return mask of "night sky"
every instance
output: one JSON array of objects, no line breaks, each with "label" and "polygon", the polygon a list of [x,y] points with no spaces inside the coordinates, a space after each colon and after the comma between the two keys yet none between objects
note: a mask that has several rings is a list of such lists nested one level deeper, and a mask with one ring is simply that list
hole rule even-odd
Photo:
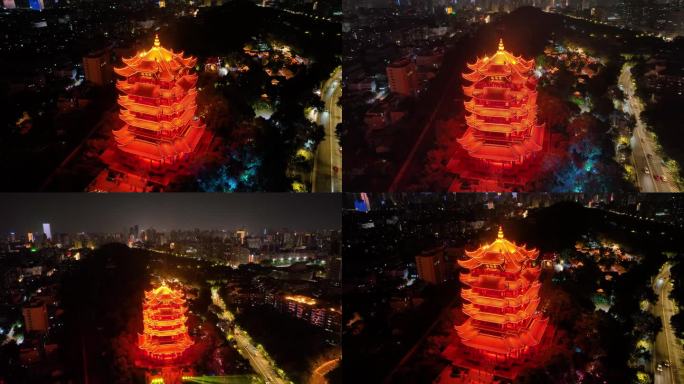
[{"label": "night sky", "polygon": [[42,223],[50,222],[52,233],[97,232],[118,232],[137,224],[142,229],[153,227],[158,230],[181,229],[228,229],[245,228],[251,232],[260,231],[266,228],[277,229],[288,228],[294,230],[338,229],[341,225],[341,196],[336,194],[251,193],[239,194],[203,193],[126,194],[45,193],[41,194],[0,194],[0,210],[1,220],[0,229],[1,233],[35,231],[42,232]]}]

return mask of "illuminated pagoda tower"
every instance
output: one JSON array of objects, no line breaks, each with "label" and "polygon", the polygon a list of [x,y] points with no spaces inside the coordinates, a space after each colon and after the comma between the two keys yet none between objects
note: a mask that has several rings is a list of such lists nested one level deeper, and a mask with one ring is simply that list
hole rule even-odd
[{"label": "illuminated pagoda tower", "polygon": [[187,318],[186,314],[187,310],[182,292],[170,288],[164,284],[159,287],[145,292],[145,300],[143,304],[143,334],[138,334],[138,346],[148,358],[161,363],[172,362],[180,358],[183,354],[193,343],[188,334],[186,323]]},{"label": "illuminated pagoda tower", "polygon": [[528,60],[514,56],[505,50],[501,39],[497,51],[493,56],[479,59],[473,64],[466,64],[471,71],[463,74],[463,78],[472,84],[462,87],[466,98],[465,103],[467,131],[458,141],[471,157],[486,163],[501,167],[509,167],[520,164],[542,149],[544,130],[542,125],[536,125],[536,79],[532,74],[534,60]]},{"label": "illuminated pagoda tower", "polygon": [[460,279],[463,284],[461,295],[464,300],[463,312],[468,318],[463,324],[455,326],[459,339],[459,346],[450,345],[445,351],[445,356],[453,361],[455,365],[468,370],[468,376],[477,378],[464,382],[489,382],[482,378],[498,376],[513,379],[541,344],[549,321],[538,312],[540,283],[540,267],[534,264],[539,254],[537,249],[528,250],[505,239],[502,229],[499,228],[498,239],[473,251],[465,251],[465,259],[458,260],[458,264],[466,270],[460,274]]},{"label": "illuminated pagoda tower", "polygon": [[205,130],[205,126],[196,116],[196,89],[197,75],[190,72],[196,63],[196,57],[183,57],[183,52],[176,53],[161,46],[157,35],[151,49],[130,58],[123,58],[124,67],[113,70],[126,79],[117,81],[117,88],[122,92],[118,101],[121,107],[120,118],[125,124],[122,128],[113,132],[118,147],[121,151],[155,166],[169,165],[185,158],[195,150]]}]

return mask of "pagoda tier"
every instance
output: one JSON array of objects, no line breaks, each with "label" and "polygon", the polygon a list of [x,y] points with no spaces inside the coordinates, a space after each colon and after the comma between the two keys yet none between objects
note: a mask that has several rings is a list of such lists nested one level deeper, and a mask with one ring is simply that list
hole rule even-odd
[{"label": "pagoda tier", "polygon": [[518,358],[540,343],[548,322],[538,311],[540,284],[538,280],[540,273],[540,268],[531,264],[537,259],[539,253],[536,249],[529,250],[505,239],[501,228],[499,228],[498,238],[492,243],[483,246],[473,251],[465,251],[466,258],[457,262],[465,271],[460,274],[460,280],[465,285],[461,292],[462,298],[467,302],[463,307],[463,312],[468,318],[463,324],[455,327],[463,345],[478,351],[493,354],[502,359]]},{"label": "pagoda tier", "polygon": [[180,357],[193,343],[188,334],[187,328],[185,324],[187,319],[185,302],[182,293],[163,285],[155,289],[145,292],[145,300],[143,306],[143,334],[139,334],[139,347],[149,357],[156,360],[168,361]]},{"label": "pagoda tier", "polygon": [[467,131],[458,141],[470,156],[496,165],[514,165],[519,164],[542,149],[544,131],[543,126],[536,124],[536,78],[530,74],[534,66],[534,61],[516,57],[504,50],[503,42],[500,40],[498,50],[491,58],[486,56],[467,66],[473,72],[463,73],[463,78],[472,84],[463,87],[464,94],[468,99],[464,104],[467,114],[466,119]]},{"label": "pagoda tier", "polygon": [[205,126],[196,116],[196,91],[197,75],[189,73],[196,63],[196,57],[183,57],[183,52],[175,53],[162,47],[157,36],[151,49],[130,58],[123,58],[124,67],[113,70],[126,79],[117,81],[117,87],[121,92],[118,102],[121,107],[120,118],[125,124],[122,128],[113,132],[118,147],[124,152],[158,165],[170,164],[184,158],[195,150],[205,130]]}]

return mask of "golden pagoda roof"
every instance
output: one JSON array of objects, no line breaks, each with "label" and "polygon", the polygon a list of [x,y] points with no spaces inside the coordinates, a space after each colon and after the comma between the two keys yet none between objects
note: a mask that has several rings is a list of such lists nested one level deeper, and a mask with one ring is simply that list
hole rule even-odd
[{"label": "golden pagoda roof", "polygon": [[125,77],[129,77],[137,73],[149,73],[156,74],[161,80],[170,81],[174,80],[176,76],[182,69],[193,67],[196,63],[196,58],[191,56],[187,57],[183,57],[183,52],[174,52],[161,46],[158,35],[155,35],[155,40],[152,48],[129,58],[122,58],[123,63],[127,66],[113,69],[118,74]]},{"label": "golden pagoda roof", "polygon": [[160,286],[149,291],[145,291],[145,299],[149,301],[161,301],[180,302],[184,302],[185,300],[181,291],[172,289],[165,284],[160,285]]},{"label": "golden pagoda roof", "polygon": [[526,60],[519,56],[515,56],[504,49],[503,39],[500,39],[497,51],[490,57],[486,56],[482,59],[478,58],[476,62],[472,64],[467,64],[468,68],[485,76],[502,76],[514,74],[520,75],[529,71],[534,67],[534,60]]},{"label": "golden pagoda roof", "polygon": [[505,271],[510,272],[520,271],[526,262],[534,260],[538,257],[539,252],[535,249],[528,250],[523,246],[519,246],[509,240],[505,239],[502,227],[499,227],[497,239],[492,243],[484,245],[473,251],[465,251],[468,260],[459,260],[458,264],[463,267],[469,269],[474,269],[482,265],[493,265],[502,267]]}]

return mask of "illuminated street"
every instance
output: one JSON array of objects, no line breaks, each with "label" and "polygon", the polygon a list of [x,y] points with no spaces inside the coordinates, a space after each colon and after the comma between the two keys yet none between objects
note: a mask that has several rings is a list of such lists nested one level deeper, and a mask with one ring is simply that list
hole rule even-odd
[{"label": "illuminated street", "polygon": [[342,67],[337,67],[333,74],[324,84],[321,91],[321,98],[325,104],[325,110],[318,114],[318,123],[323,125],[326,134],[324,139],[318,146],[313,170],[312,181],[312,186],[313,192],[342,192],[342,152],[336,132],[336,127],[342,120],[342,109],[338,102],[342,94]]},{"label": "illuminated street", "polygon": [[[276,369],[257,347],[255,347],[247,334],[244,331],[236,330],[233,334],[228,327],[224,332],[227,339],[235,338],[238,348],[249,360],[251,365],[258,374],[264,379],[266,383],[277,384],[286,384],[287,382],[280,377],[277,373]],[[212,288],[212,303],[223,311],[215,314],[221,319],[232,323],[234,320],[234,315],[227,310],[225,303],[218,293],[217,288]]]},{"label": "illuminated street", "polygon": [[[657,335],[655,345],[655,358],[652,363],[655,377],[654,382],[657,384],[679,384],[684,383],[684,370],[681,369],[684,361],[684,354],[681,347],[681,343],[677,339],[670,323],[670,319],[674,312],[674,303],[668,296],[672,290],[670,277],[670,264],[665,264],[654,281],[653,288],[658,296],[658,301],[652,309],[653,314],[660,317],[662,321],[663,330]],[[662,373],[654,368],[661,363]],[[666,366],[665,362],[670,362],[670,367]]]},{"label": "illuminated street", "polygon": [[[628,100],[627,108],[629,113],[634,116],[636,123],[630,142],[632,150],[632,156],[635,169],[638,187],[641,192],[678,192],[677,186],[672,182],[672,178],[669,174],[667,168],[663,166],[664,162],[656,149],[656,144],[649,133],[645,124],[641,116],[643,109],[643,104],[635,93],[635,86],[633,78],[631,74],[631,66],[626,63],[623,67],[618,80],[618,84],[623,90]],[[667,181],[663,181],[662,176],[666,177]]]}]

